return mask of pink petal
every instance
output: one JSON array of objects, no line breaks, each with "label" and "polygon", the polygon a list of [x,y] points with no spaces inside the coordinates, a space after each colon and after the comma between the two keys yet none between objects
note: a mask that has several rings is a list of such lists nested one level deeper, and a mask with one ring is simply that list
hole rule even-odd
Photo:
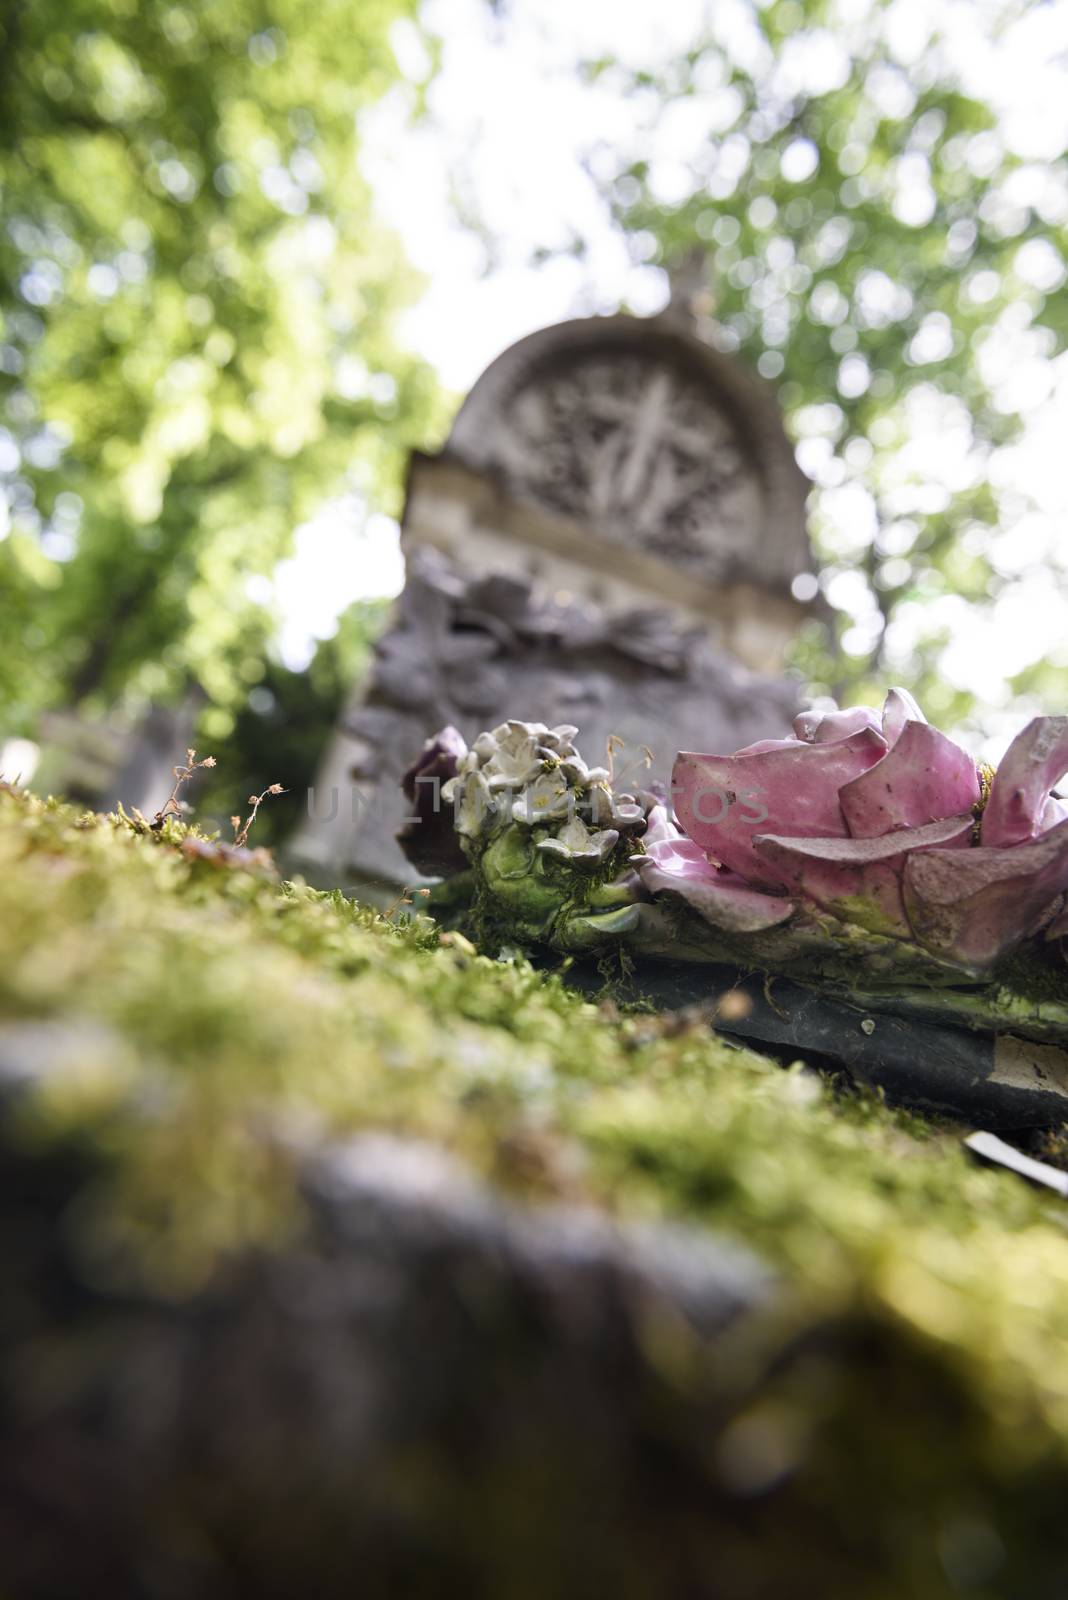
[{"label": "pink petal", "polygon": [[901,880],[906,860],[912,853],[944,846],[943,854],[969,847],[974,820],[969,814],[896,830],[881,837],[802,839],[761,834],[755,841],[757,849],[773,866],[778,878],[843,919],[894,937],[912,936],[902,897]]},{"label": "pink petal", "polygon": [[882,732],[889,745],[894,745],[908,722],[917,722],[925,725],[927,720],[914,698],[907,690],[895,687],[890,689],[885,700],[882,715]]},{"label": "pink petal", "polygon": [[648,813],[645,832],[642,836],[642,841],[648,852],[655,845],[682,839],[684,836],[671,819],[668,807],[662,803],[656,803]]},{"label": "pink petal", "polygon": [[677,817],[686,834],[707,852],[758,887],[777,887],[781,884],[770,864],[757,854],[753,844],[757,832],[799,837],[844,837],[848,833],[838,800],[838,789],[884,757],[887,748],[881,734],[867,726],[862,731],[838,742],[793,745],[752,755],[721,757],[683,752],[677,757],[673,773],[672,790]]},{"label": "pink petal", "polygon": [[1046,800],[1040,818],[1038,832],[1042,833],[1053,827],[1062,821],[1068,819],[1068,806],[1063,799],[1056,795],[1052,794]]},{"label": "pink petal", "polygon": [[1007,849],[981,847],[963,852],[934,850],[910,856],[904,869],[904,900],[916,938],[930,949],[976,971],[982,971],[1040,927],[1045,916],[1068,885],[1068,822],[1064,822],[1032,841]]},{"label": "pink petal", "polygon": [[880,732],[880,719],[872,709],[865,707],[854,707],[849,709],[830,712],[821,712],[814,710],[802,711],[794,720],[794,729],[800,741],[810,743],[839,742],[867,728]]},{"label": "pink petal", "polygon": [[770,751],[800,746],[807,741],[798,739],[788,738],[779,740],[769,739],[757,741],[735,752],[735,756],[743,756],[766,753]]},{"label": "pink petal", "polygon": [[982,796],[976,764],[966,752],[925,722],[908,721],[884,759],[843,787],[838,798],[851,835],[860,838],[877,837],[893,829],[919,827],[939,818],[956,817],[972,810]]},{"label": "pink petal", "polygon": [[755,933],[782,923],[792,915],[796,904],[787,898],[762,894],[752,889],[734,875],[715,868],[692,840],[653,844],[645,856],[632,858],[646,889],[654,895],[667,893],[682,899],[712,925],[724,931],[741,934]]},{"label": "pink petal", "polygon": [[1043,831],[1045,811],[1050,789],[1068,769],[1068,716],[1034,718],[1012,742],[995,774],[981,824],[981,844],[993,847],[1015,845],[1038,836]]}]

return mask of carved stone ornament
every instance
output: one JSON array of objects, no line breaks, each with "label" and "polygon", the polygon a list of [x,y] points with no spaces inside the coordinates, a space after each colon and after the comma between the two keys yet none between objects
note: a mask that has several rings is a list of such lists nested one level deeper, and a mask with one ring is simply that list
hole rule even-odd
[{"label": "carved stone ornament", "polygon": [[663,320],[612,316],[578,320],[540,331],[514,345],[487,369],[462,407],[444,452],[494,476],[509,496],[583,525],[595,538],[655,555],[705,586],[743,579],[782,591],[812,562],[803,519],[807,482],[795,464],[772,393],[733,360]]}]

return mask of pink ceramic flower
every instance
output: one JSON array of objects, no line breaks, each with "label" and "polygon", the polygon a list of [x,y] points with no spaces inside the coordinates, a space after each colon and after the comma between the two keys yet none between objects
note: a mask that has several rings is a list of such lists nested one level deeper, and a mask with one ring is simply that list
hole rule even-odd
[{"label": "pink ceramic flower", "polygon": [[893,937],[911,939],[968,970],[979,971],[1060,915],[1068,880],[1068,810],[1049,788],[1068,768],[1068,717],[1037,717],[1013,742],[985,797],[977,765],[965,751],[928,724],[909,694],[891,689],[881,715],[866,708],[798,715],[794,738],[761,742],[727,757],[682,752],[674,765],[673,798],[682,834],[670,837],[667,816],[645,838],[646,856],[637,863],[649,892],[678,894],[715,925],[730,931],[756,931],[787,920],[801,901],[813,902],[841,919]]},{"label": "pink ceramic flower", "polygon": [[645,854],[631,858],[639,871],[644,887],[653,895],[663,891],[679,894],[711,924],[731,933],[751,933],[770,928],[788,919],[795,908],[791,900],[762,893],[748,885],[744,878],[712,863],[698,844],[684,836],[669,819],[666,807],[660,804],[652,809],[642,841]]}]

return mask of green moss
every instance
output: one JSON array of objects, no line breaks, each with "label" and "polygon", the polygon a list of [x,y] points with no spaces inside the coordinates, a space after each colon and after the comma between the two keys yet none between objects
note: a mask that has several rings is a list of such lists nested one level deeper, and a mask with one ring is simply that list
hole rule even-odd
[{"label": "green moss", "polygon": [[823,1316],[860,1305],[950,1358],[994,1431],[1010,1429],[1014,1451],[1068,1459],[1068,1245],[1065,1208],[1008,1176],[975,1168],[961,1152],[957,1130],[889,1111],[876,1098],[842,1094],[809,1073],[786,1071],[697,1027],[662,1027],[658,1018],[591,1003],[522,961],[491,961],[420,914],[394,924],[336,895],[185,857],[173,824],[158,835],[4,791],[0,804],[0,1045],[36,1028],[52,1056],[17,1112],[19,1136],[30,1143],[83,1138],[101,1159],[100,1174],[78,1208],[79,1242],[99,1279],[147,1278],[171,1293],[203,1280],[222,1253],[300,1228],[293,1166],[310,1141],[369,1125],[438,1139],[503,1187],[533,1196],[576,1196],[624,1215],[696,1218],[754,1246],[781,1269],[798,1315]]},{"label": "green moss", "polygon": [[875,896],[857,894],[850,896],[843,896],[833,902],[830,908],[834,916],[844,924],[858,927],[868,932],[888,938],[900,937],[900,923],[882,907]]},{"label": "green moss", "polygon": [[1006,991],[1025,1000],[1051,1003],[1064,1009],[1068,1004],[1068,969],[1058,947],[1031,945],[1023,948],[1002,961],[996,970],[995,979]]}]

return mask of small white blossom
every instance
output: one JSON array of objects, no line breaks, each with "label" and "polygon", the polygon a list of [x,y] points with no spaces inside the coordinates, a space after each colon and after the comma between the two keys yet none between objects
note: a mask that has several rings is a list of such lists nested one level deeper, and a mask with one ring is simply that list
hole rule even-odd
[{"label": "small white blossom", "polygon": [[526,787],[513,804],[512,813],[514,821],[529,826],[533,826],[573,814],[575,802],[574,792],[570,790],[565,777],[558,768],[542,774]]},{"label": "small white blossom", "polygon": [[618,843],[619,833],[615,830],[605,830],[591,833],[581,818],[573,816],[555,837],[541,840],[536,847],[541,852],[568,860],[574,866],[593,870],[604,862]]}]

